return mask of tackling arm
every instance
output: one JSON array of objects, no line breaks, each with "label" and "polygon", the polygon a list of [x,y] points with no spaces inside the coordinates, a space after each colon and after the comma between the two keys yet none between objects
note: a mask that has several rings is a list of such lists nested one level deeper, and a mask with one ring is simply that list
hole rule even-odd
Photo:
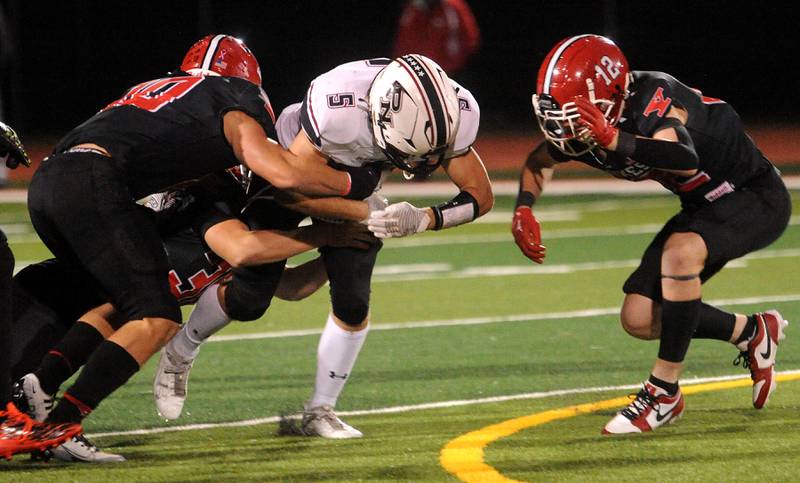
[{"label": "tackling arm", "polygon": [[370,233],[361,226],[352,224],[333,225],[326,223],[316,223],[289,231],[271,230],[251,230],[239,219],[229,219],[211,226],[205,233],[205,241],[216,254],[235,267],[260,265],[279,261],[325,245],[365,249],[375,241]]},{"label": "tackling arm", "polygon": [[256,173],[278,189],[294,189],[307,194],[326,196],[338,195],[361,199],[369,195],[374,185],[374,180],[364,174],[339,171],[327,166],[325,158],[318,153],[305,151],[296,153],[283,149],[280,145],[269,139],[259,123],[242,111],[229,111],[224,116],[224,133],[236,157]]},{"label": "tackling arm", "polygon": [[[367,219],[371,210],[367,202],[363,201],[345,199],[338,197],[310,197],[293,190],[283,190],[276,193],[275,200],[286,207],[304,214],[315,217],[354,221],[362,221]],[[294,139],[289,151],[310,158],[316,157],[325,162],[325,156],[315,148],[306,135],[301,131]]]}]

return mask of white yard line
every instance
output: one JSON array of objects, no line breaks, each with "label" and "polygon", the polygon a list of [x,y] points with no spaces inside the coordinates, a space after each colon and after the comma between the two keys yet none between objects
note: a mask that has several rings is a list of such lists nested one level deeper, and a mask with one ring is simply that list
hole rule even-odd
[{"label": "white yard line", "polygon": [[[528,399],[532,399],[599,392],[635,389],[639,384],[630,385],[578,388],[528,393],[473,399],[444,401],[364,410],[342,411],[336,413],[341,416],[356,416],[382,414],[392,414],[424,410]],[[481,325],[492,323],[583,318],[614,314],[618,312],[618,307],[608,307],[573,311],[472,318],[421,321],[390,324],[379,324],[372,326],[371,331],[392,330],[453,326]],[[89,437],[96,438],[111,436],[122,436],[145,435],[172,432],[246,426],[275,423],[280,420],[279,415],[231,422],[195,424],[123,431],[106,432],[90,434]],[[322,333],[319,329],[301,330],[211,337],[210,342],[228,342],[246,340],[279,338],[316,335]],[[800,294],[781,295],[709,300],[710,304],[721,306],[800,301]],[[728,380],[741,379],[748,376],[742,374],[715,377],[688,379],[682,383],[689,384]],[[779,371],[778,374],[792,374],[800,372],[800,370]]]},{"label": "white yard line", "polygon": [[[619,307],[592,308],[579,310],[556,312],[516,314],[497,316],[431,320],[391,323],[372,324],[369,331],[402,330],[408,329],[479,325],[498,323],[585,318],[619,314]],[[322,329],[303,329],[298,330],[212,336],[207,342],[225,342],[245,340],[271,339],[302,336],[317,335],[321,334]],[[800,301],[800,294],[786,294],[788,295],[759,296],[743,298],[706,300],[707,303],[718,306],[764,304],[771,303]]]},{"label": "white yard line", "polygon": [[[534,276],[575,273],[577,272],[637,267],[641,259],[628,259],[626,260],[612,260],[600,262],[588,262],[569,264],[546,264],[541,266],[532,264],[518,265],[473,266],[453,271],[430,271],[423,273],[412,271],[404,273],[396,268],[391,275],[376,274],[373,278],[373,283],[391,283],[415,281],[515,276],[523,275]],[[748,260],[760,260],[778,258],[793,258],[800,257],[800,249],[781,249],[760,251],[732,261],[727,264],[725,268],[746,268]]]},{"label": "white yard line", "polygon": [[[458,407],[482,404],[498,403],[507,401],[539,399],[570,395],[629,390],[640,388],[641,384],[637,384],[565,389],[472,399],[444,401],[412,405],[396,406],[366,410],[337,411],[338,416],[363,416],[383,414],[396,414],[426,410]],[[231,422],[196,424],[124,431],[107,432],[88,434],[89,438],[97,438],[113,436],[128,436],[157,434],[162,433],[209,429],[252,426],[280,422],[281,416],[270,416],[272,417],[258,418]],[[703,383],[743,379],[750,376],[740,374],[710,377],[685,379],[681,381],[684,386]],[[776,371],[776,374],[798,374],[800,370],[788,370],[786,371]]]}]

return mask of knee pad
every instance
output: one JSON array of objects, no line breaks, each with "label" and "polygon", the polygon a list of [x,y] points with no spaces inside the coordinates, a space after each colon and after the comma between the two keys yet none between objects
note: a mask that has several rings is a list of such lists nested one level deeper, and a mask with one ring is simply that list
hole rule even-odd
[{"label": "knee pad", "polygon": [[259,319],[269,307],[273,296],[279,282],[285,265],[285,261],[253,267],[234,268],[232,278],[225,291],[225,308],[228,315],[231,319],[241,321],[251,321]]},{"label": "knee pad", "polygon": [[333,304],[333,313],[337,318],[349,326],[357,326],[361,324],[367,316],[369,312],[368,299],[365,303],[357,300],[349,301],[349,300],[343,303],[341,302]]},{"label": "knee pad", "polygon": [[331,300],[334,315],[344,323],[353,326],[360,325],[368,315],[369,307],[371,278],[377,255],[382,246],[380,242],[373,245],[366,251],[345,248],[323,247],[320,251],[329,277]]}]

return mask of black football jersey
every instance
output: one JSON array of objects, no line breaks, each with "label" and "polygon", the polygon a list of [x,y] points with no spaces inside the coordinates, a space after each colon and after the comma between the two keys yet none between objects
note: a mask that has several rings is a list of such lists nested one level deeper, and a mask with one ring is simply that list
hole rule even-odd
[{"label": "black football jersey", "polygon": [[[629,94],[618,127],[622,131],[651,138],[663,124],[671,106],[681,107],[688,112],[687,129],[699,158],[698,173],[691,177],[682,177],[656,169],[618,155],[598,149],[580,156],[577,160],[621,178],[636,181],[647,179],[654,179],[679,196],[684,204],[695,204],[714,200],[734,190],[756,176],[773,167],[746,133],[740,117],[730,105],[719,99],[703,96],[699,90],[688,87],[667,73],[647,71],[634,71]],[[548,146],[550,154],[558,161],[570,160],[552,146]]]},{"label": "black football jersey", "polygon": [[152,193],[163,191],[176,184],[197,179],[207,174],[223,170],[239,163],[224,135],[222,119],[225,113],[232,110],[240,110],[257,120],[271,138],[277,139],[269,109],[269,102],[262,89],[240,78],[211,76],[203,77],[183,75],[152,80],[133,87],[120,99],[110,104],[91,118],[68,133],[57,145],[54,152],[58,153],[80,143],[94,143],[106,149],[120,169],[133,196],[138,199]]}]

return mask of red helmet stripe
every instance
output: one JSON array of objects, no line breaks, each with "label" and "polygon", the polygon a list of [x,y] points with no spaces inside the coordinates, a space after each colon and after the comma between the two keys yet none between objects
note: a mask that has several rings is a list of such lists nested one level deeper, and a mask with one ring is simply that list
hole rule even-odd
[{"label": "red helmet stripe", "polygon": [[220,41],[227,37],[226,35],[215,35],[211,40],[204,56],[203,61],[200,68],[206,71],[210,71],[212,62],[216,54],[218,47]]},{"label": "red helmet stripe", "polygon": [[579,39],[592,36],[592,34],[584,34],[570,38],[563,42],[559,48],[554,53],[550,60],[546,71],[545,76],[542,94],[550,94],[550,85],[552,80],[553,72],[564,51],[571,45]]}]

